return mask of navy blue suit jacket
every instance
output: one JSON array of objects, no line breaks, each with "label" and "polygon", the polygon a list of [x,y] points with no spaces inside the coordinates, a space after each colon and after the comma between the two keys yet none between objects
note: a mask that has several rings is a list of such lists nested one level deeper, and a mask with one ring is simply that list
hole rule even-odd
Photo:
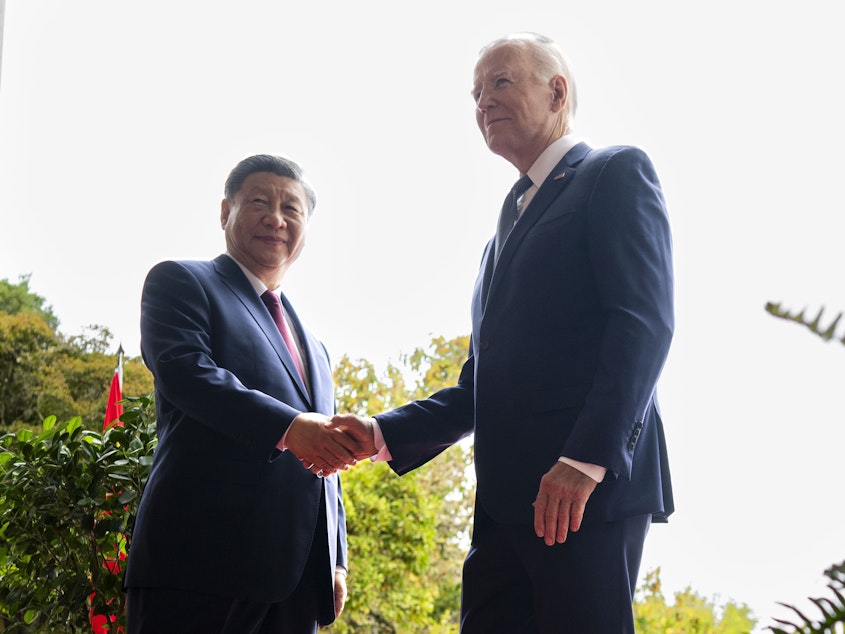
[{"label": "navy blue suit jacket", "polygon": [[[269,312],[236,263],[224,254],[210,262],[191,261],[163,262],[150,270],[142,295],[141,342],[143,358],[155,377],[158,444],[150,477],[143,494],[133,534],[125,583],[127,587],[163,586],[249,600],[275,602],[286,598],[299,582],[319,521],[327,522],[328,543],[313,543],[313,548],[325,550],[327,585],[330,594],[335,564],[346,566],[346,528],[339,476],[315,477],[291,452],[280,452],[274,447],[300,412],[312,411],[330,415],[334,412],[333,378],[327,353],[321,343],[305,330],[284,297],[285,306],[305,347],[310,385],[309,395]],[[320,596],[323,613],[333,615],[333,596]],[[319,513],[321,495],[325,495],[325,515]]]},{"label": "navy blue suit jacket", "polygon": [[654,390],[669,349],[674,326],[671,235],[663,195],[650,159],[640,150],[628,146],[593,149],[582,143],[570,150],[541,185],[505,243],[497,266],[493,266],[493,240],[486,246],[472,300],[472,346],[457,385],[377,417],[392,457],[391,468],[401,474],[422,464],[459,439],[474,432],[478,501],[492,518],[502,523],[531,524],[540,480],[560,456],[607,467],[609,473],[587,502],[584,522],[607,521],[651,513],[656,521],[664,520],[674,509],[663,428]]}]

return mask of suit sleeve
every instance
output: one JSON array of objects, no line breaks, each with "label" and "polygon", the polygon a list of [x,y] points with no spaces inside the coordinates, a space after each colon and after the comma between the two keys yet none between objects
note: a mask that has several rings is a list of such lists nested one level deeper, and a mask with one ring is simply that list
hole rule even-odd
[{"label": "suit sleeve", "polygon": [[[233,323],[228,333],[213,332],[216,311],[218,320],[225,321],[219,315],[221,308],[212,301],[203,285],[194,273],[178,262],[163,262],[152,269],[146,279],[142,295],[141,326],[142,355],[154,376],[159,400],[158,406],[178,410],[181,419],[189,419],[228,437],[234,442],[263,457],[272,455],[276,444],[299,411],[257,389],[249,389],[231,370],[218,365],[214,352],[214,339],[221,337],[237,338]],[[247,418],[250,422],[248,428],[232,425],[232,421]],[[243,355],[253,355],[253,349],[245,341]]]},{"label": "suit sleeve", "polygon": [[402,475],[429,461],[453,444],[472,433],[474,426],[474,388],[473,383],[474,359],[471,354],[463,366],[457,385],[440,390],[426,399],[413,402],[376,417],[386,444],[393,459],[388,463],[397,474]]},{"label": "suit sleeve", "polygon": [[584,406],[561,454],[576,460],[605,466],[616,476],[630,478],[634,449],[667,355],[674,328],[673,293],[672,240],[664,198],[652,163],[643,152],[635,148],[622,148],[608,156],[589,197],[587,236],[592,272],[606,319],[600,347],[598,367]]}]

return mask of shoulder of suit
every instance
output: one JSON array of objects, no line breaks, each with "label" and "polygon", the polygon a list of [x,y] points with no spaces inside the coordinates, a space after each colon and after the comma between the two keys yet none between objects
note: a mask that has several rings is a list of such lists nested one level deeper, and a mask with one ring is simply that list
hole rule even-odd
[{"label": "shoulder of suit", "polygon": [[201,260],[164,260],[153,266],[149,273],[161,273],[169,275],[178,275],[180,271],[189,273],[194,276],[203,277],[214,271],[215,261]]},{"label": "shoulder of suit", "polygon": [[628,145],[613,145],[594,148],[590,148],[587,154],[587,158],[591,160],[597,160],[608,159],[619,154],[632,155],[644,155],[645,153],[642,149],[636,146]]},{"label": "shoulder of suit", "polygon": [[591,149],[584,157],[580,164],[580,169],[589,168],[602,170],[612,163],[619,165],[628,165],[632,166],[642,164],[650,164],[651,161],[646,152],[637,146],[625,145],[614,145]]}]

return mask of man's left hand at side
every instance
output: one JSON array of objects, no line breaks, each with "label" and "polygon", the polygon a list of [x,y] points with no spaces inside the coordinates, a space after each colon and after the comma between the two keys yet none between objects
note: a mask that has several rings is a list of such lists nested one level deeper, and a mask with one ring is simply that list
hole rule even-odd
[{"label": "man's left hand at side", "polygon": [[335,618],[339,617],[343,610],[348,593],[346,582],[346,572],[335,571],[334,595],[335,599]]},{"label": "man's left hand at side", "polygon": [[537,536],[544,539],[545,544],[549,546],[565,542],[569,531],[577,532],[580,528],[587,501],[597,485],[597,482],[577,469],[562,462],[556,462],[554,466],[542,477],[539,490],[534,503],[534,526]]}]

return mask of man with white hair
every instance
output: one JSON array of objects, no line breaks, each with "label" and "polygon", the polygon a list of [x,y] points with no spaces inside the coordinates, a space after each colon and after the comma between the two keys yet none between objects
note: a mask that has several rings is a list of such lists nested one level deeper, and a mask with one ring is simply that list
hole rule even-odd
[{"label": "man with white hair", "polygon": [[458,440],[474,432],[477,493],[472,544],[464,565],[461,633],[617,634],[634,632],[632,605],[645,537],[651,522],[664,521],[674,509],[665,440],[654,390],[668,353],[674,327],[671,235],[663,196],[652,162],[639,148],[621,146],[593,149],[571,133],[576,104],[574,79],[562,53],[553,40],[534,34],[517,34],[497,40],[482,49],[475,68],[473,90],[477,123],[490,150],[515,165],[521,177],[506,198],[496,234],[486,246],[471,303],[473,343],[457,385],[374,418],[335,417],[334,423],[354,434],[400,475],[424,463]]}]

